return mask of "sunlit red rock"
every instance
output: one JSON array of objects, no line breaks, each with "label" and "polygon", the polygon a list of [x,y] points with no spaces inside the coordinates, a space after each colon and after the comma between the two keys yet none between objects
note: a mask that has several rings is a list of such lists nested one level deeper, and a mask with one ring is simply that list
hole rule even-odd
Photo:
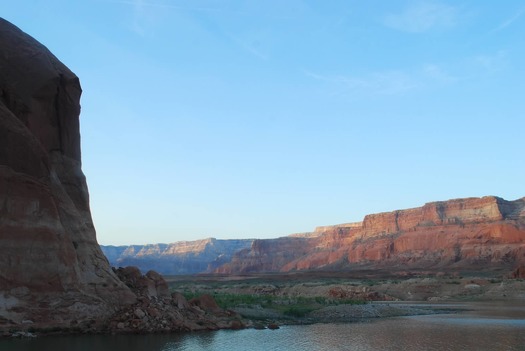
[{"label": "sunlit red rock", "polygon": [[216,271],[222,273],[237,273],[271,271],[316,270],[320,269],[329,270],[350,269],[362,267],[390,269],[394,270],[427,269],[446,269],[480,271],[487,269],[509,270],[525,262],[525,198],[509,201],[497,197],[490,196],[481,198],[470,198],[428,203],[422,207],[377,214],[367,215],[362,223],[352,223],[340,225],[319,227],[313,236],[293,237],[255,241],[250,250],[244,250],[236,254],[230,263],[222,266]]}]

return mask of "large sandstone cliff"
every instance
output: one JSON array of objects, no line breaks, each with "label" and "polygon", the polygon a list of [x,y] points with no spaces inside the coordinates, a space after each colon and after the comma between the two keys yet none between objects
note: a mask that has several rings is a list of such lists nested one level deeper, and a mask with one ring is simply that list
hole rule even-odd
[{"label": "large sandstone cliff", "polygon": [[496,197],[490,197],[459,199],[430,203],[418,208],[369,215],[364,218],[363,222],[332,226],[318,227],[314,235],[297,238],[293,237],[255,241],[250,250],[241,251],[234,256],[231,262],[218,268],[218,273],[234,273],[272,271],[315,270],[321,269],[330,270],[365,268],[383,268],[393,270],[412,270],[410,269],[473,271],[495,270],[508,271],[515,267],[525,264],[525,198],[509,201]]},{"label": "large sandstone cliff", "polygon": [[72,319],[95,318],[108,315],[120,305],[135,302],[135,296],[114,274],[98,245],[90,211],[86,181],[81,169],[79,122],[81,88],[77,77],[42,45],[10,23],[0,18],[0,326],[7,321],[15,323],[26,320],[53,325],[70,323]]},{"label": "large sandstone cliff", "polygon": [[11,24],[0,18],[0,336],[27,335],[24,331],[35,330],[39,333],[62,331],[71,332],[160,332],[244,327],[239,315],[217,308],[210,296],[188,301],[179,293],[170,294],[166,282],[157,272],[149,271],[143,276],[136,267],[113,270],[98,245],[90,212],[87,185],[81,168],[79,122],[81,88],[77,77],[43,46]]}]

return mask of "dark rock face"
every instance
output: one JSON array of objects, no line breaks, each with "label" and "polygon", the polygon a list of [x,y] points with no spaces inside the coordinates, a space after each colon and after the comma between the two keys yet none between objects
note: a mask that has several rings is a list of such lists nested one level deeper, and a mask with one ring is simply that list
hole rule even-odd
[{"label": "dark rock face", "polygon": [[[86,317],[95,318],[107,315],[121,304],[133,303],[136,297],[114,274],[98,245],[90,212],[87,186],[81,167],[79,121],[81,88],[77,77],[42,45],[7,21],[0,19],[0,303],[0,316],[15,324],[25,320],[44,325],[67,325],[74,319]],[[52,301],[59,301],[58,305],[52,305]]]}]

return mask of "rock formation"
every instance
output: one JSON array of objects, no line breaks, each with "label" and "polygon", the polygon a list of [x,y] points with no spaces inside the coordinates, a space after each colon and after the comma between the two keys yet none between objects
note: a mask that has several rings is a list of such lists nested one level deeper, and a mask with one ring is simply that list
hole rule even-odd
[{"label": "rock formation", "polygon": [[254,241],[250,250],[241,251],[234,255],[231,262],[219,267],[215,272],[222,273],[235,273],[307,270],[344,270],[360,268],[379,268],[402,271],[411,269],[474,271],[493,270],[510,271],[525,262],[525,198],[509,201],[496,197],[489,197],[460,199],[430,203],[418,208],[368,215],[364,219],[362,223],[353,223],[333,226],[319,227],[313,235]]},{"label": "rock formation", "polygon": [[288,263],[310,254],[312,249],[311,243],[314,238],[300,237],[283,237],[278,239],[255,240],[250,249],[244,249],[234,254],[231,261],[217,268],[214,273],[225,274],[268,272],[277,272]]},{"label": "rock formation", "polygon": [[[235,314],[219,309],[209,296],[187,302],[181,294],[170,295],[166,283],[158,273],[150,272],[143,276],[137,267],[113,271],[98,245],[89,207],[87,186],[81,167],[79,121],[81,88],[77,77],[42,45],[5,20],[0,21],[0,331],[13,328],[57,328],[87,330],[136,331],[187,330],[243,327]],[[229,262],[216,269],[220,273],[232,273],[331,269],[352,269],[356,267],[385,267],[389,269],[454,269],[461,270],[512,269],[525,265],[525,198],[509,202],[493,196],[430,203],[418,208],[366,216],[362,223],[319,228],[314,234],[268,240],[254,240],[250,248],[238,251]],[[183,246],[147,247],[143,251],[162,255],[166,252],[189,258],[201,247],[200,252],[205,252],[218,241]],[[523,268],[515,271],[515,277],[524,277]],[[225,258],[219,255],[212,265],[224,262]]]},{"label": "rock formation", "polygon": [[119,305],[134,302],[136,297],[113,273],[99,247],[90,213],[87,186],[81,167],[79,121],[81,88],[77,77],[42,45],[7,21],[0,19],[0,279],[0,319],[17,323],[26,320],[50,325],[70,323],[73,311],[76,319],[88,315],[92,318],[106,315]]},{"label": "rock formation", "polygon": [[132,333],[186,331],[229,329],[239,329],[246,326],[238,313],[220,308],[211,296],[205,295],[187,301],[183,295],[177,292],[170,294],[167,284],[163,278],[157,272],[151,271],[142,276],[138,267],[127,267],[114,270],[120,279],[138,296],[136,303],[121,309],[99,327],[95,326],[94,331],[101,330],[114,333],[125,332]]},{"label": "rock formation", "polygon": [[213,238],[193,241],[184,241],[167,244],[135,245],[127,246],[101,246],[101,249],[108,259],[111,265],[116,267],[135,266],[144,272],[154,270],[162,274],[169,275],[191,274],[207,272],[211,272],[221,265],[230,261],[234,253],[242,249],[249,248],[253,240],[249,239],[231,240],[220,240]]},{"label": "rock formation", "polygon": [[525,265],[524,267],[523,265],[518,267],[511,273],[510,277],[514,279],[525,279]]},{"label": "rock formation", "polygon": [[214,307],[211,312],[186,301],[180,294],[169,295],[168,285],[158,273],[151,271],[143,276],[138,268],[130,267],[113,271],[97,243],[95,229],[91,218],[86,181],[81,169],[79,119],[81,90],[78,78],[45,47],[13,25],[0,18],[0,298],[0,336],[10,335],[9,330],[26,330],[78,332],[151,332],[181,330],[193,330],[243,327],[237,315]]}]

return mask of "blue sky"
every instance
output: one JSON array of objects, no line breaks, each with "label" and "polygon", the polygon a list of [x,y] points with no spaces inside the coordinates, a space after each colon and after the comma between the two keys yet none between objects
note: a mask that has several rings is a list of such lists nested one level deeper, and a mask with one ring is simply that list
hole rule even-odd
[{"label": "blue sky", "polygon": [[525,108],[525,4],[521,1],[451,1],[177,0],[27,0],[2,3],[1,15],[40,41],[79,76],[83,89],[81,122],[83,165],[90,191],[92,212],[100,244],[138,244],[210,238],[267,238],[314,230],[315,226],[360,221],[365,214],[419,206],[427,202],[462,197],[496,195],[511,200],[523,197]]}]

